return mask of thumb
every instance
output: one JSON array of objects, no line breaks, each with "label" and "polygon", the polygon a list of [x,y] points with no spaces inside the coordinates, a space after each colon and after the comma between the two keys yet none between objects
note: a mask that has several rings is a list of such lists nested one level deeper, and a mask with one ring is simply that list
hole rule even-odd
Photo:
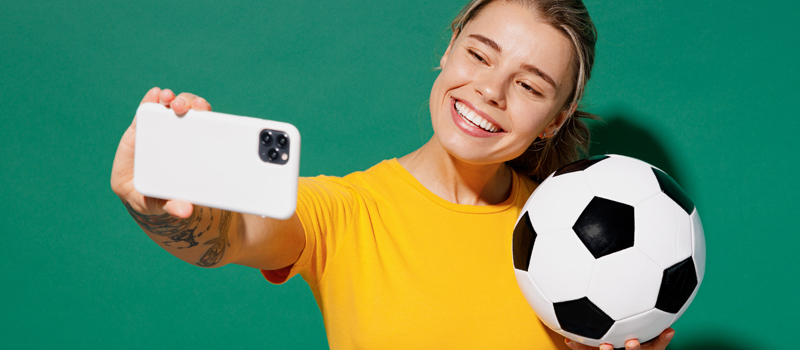
[{"label": "thumb", "polygon": [[187,218],[191,216],[193,211],[193,205],[188,202],[180,200],[169,200],[165,201],[162,207],[164,211],[173,216],[181,218]]}]

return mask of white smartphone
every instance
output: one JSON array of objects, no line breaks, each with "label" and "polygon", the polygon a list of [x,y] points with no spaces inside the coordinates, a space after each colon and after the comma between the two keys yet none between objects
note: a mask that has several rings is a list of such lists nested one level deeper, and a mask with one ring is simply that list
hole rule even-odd
[{"label": "white smartphone", "polygon": [[170,109],[158,103],[143,103],[136,112],[136,133],[133,183],[136,190],[146,196],[165,199],[179,199],[203,206],[288,220],[296,209],[300,154],[300,134],[294,126],[287,123],[220,113],[191,110],[182,116],[178,116]]}]

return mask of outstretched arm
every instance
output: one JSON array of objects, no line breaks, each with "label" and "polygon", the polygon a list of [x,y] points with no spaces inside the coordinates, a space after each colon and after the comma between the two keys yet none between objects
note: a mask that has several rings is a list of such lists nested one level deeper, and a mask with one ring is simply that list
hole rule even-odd
[{"label": "outstretched arm", "polygon": [[[286,221],[192,205],[184,201],[146,197],[136,191],[133,185],[133,166],[135,147],[136,118],[122,137],[115,156],[111,179],[112,188],[122,201],[129,213],[146,234],[161,247],[182,260],[198,266],[211,268],[233,263],[261,269],[278,269],[294,264],[304,247],[304,234],[302,226],[295,215]],[[208,111],[212,108],[205,99],[189,93],[182,93],[176,97],[172,91],[153,88],[143,98],[142,103],[149,102],[160,103],[172,109],[180,116],[192,109]]]}]

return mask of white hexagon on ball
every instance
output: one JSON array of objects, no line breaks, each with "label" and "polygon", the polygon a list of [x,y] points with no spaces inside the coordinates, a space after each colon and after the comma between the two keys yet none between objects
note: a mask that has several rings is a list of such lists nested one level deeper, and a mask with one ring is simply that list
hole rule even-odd
[{"label": "white hexagon on ball", "polygon": [[659,194],[635,206],[634,216],[636,221],[635,246],[648,256],[663,269],[667,268],[689,257],[692,252],[692,235],[688,220],[688,216],[673,200],[663,193]]},{"label": "white hexagon on ball", "polygon": [[551,302],[541,291],[531,278],[527,271],[515,269],[515,275],[519,286],[526,300],[532,307],[541,321],[547,326],[553,330],[558,331],[560,330],[560,326],[558,322]]},{"label": "white hexagon on ball", "polygon": [[[591,276],[595,262],[594,257],[587,251],[571,229],[556,231],[546,235],[539,235],[534,245],[529,271],[531,277],[551,302],[559,302],[577,299],[585,296],[588,291]],[[564,280],[563,276],[571,276]]]},{"label": "white hexagon on ball", "polygon": [[613,319],[618,320],[649,310],[656,304],[663,269],[641,252],[634,247],[601,258],[596,261],[589,288],[588,298]]},{"label": "white hexagon on ball", "polygon": [[624,348],[626,339],[637,339],[642,343],[655,338],[665,329],[671,325],[673,321],[674,315],[657,309],[652,309],[636,315],[635,315],[616,321],[603,338],[599,339],[603,343],[610,343],[616,348]]},{"label": "white hexagon on ball", "polygon": [[615,155],[595,164],[583,171],[592,191],[596,196],[610,199],[633,206],[659,193],[660,189],[657,181],[652,172],[652,167],[648,164],[637,159]]},{"label": "white hexagon on ball", "polygon": [[548,182],[555,186],[538,187],[530,197],[536,197],[536,201],[529,201],[530,205],[528,209],[533,227],[539,235],[553,231],[572,227],[585,205],[589,203],[593,197],[591,190],[582,173],[577,172],[549,178]]}]

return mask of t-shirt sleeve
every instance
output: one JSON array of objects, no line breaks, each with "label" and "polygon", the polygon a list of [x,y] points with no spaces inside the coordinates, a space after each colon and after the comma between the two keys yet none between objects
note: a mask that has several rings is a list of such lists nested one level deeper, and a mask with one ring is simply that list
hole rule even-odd
[{"label": "t-shirt sleeve", "polygon": [[277,270],[261,270],[264,277],[270,282],[276,284],[282,284],[298,273],[309,283],[316,283],[321,280],[328,262],[337,249],[337,244],[348,231],[348,226],[351,222],[356,204],[356,192],[351,184],[342,178],[325,176],[319,176],[312,178],[300,178],[298,184],[298,195],[296,212],[302,224],[305,235],[305,246],[299,258],[293,265]]}]

